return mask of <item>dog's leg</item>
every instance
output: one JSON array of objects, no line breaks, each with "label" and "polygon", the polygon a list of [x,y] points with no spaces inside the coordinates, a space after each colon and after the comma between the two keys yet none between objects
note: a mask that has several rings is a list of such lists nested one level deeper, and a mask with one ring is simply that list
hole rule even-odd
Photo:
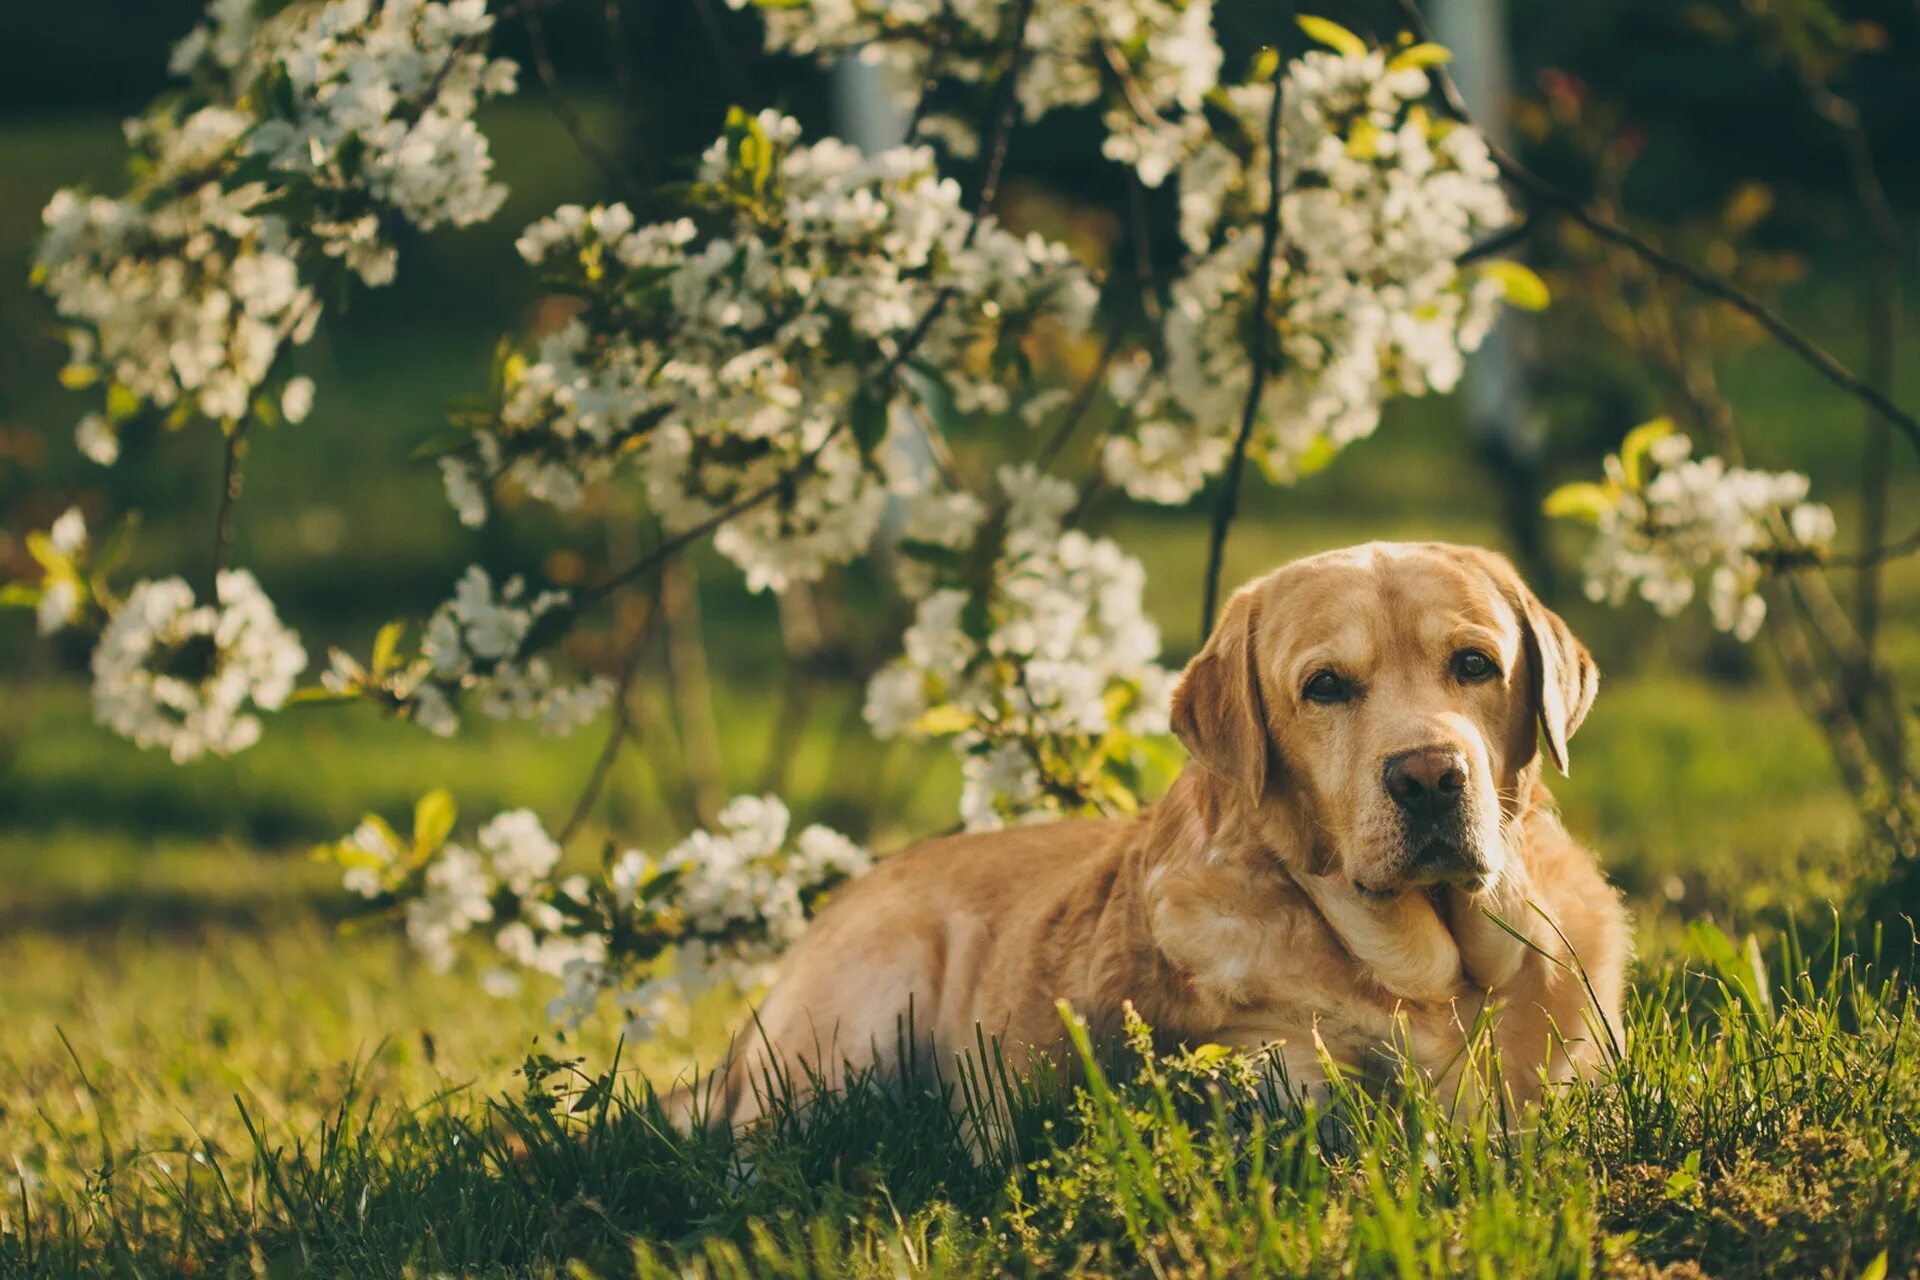
[{"label": "dog's leg", "polygon": [[1531,959],[1545,961],[1534,949],[1554,955],[1562,950],[1551,928],[1535,909],[1533,887],[1524,865],[1517,858],[1491,890],[1473,895],[1456,888],[1447,889],[1446,902],[1447,917],[1468,978],[1482,988],[1496,992],[1511,985]]}]

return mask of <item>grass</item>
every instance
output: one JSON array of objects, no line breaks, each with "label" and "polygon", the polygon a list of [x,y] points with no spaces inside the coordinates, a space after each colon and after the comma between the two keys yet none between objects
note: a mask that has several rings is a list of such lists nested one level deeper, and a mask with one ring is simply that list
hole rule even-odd
[{"label": "grass", "polygon": [[[1627,1054],[1596,1084],[1556,1096],[1532,1124],[1505,1132],[1449,1122],[1446,1103],[1412,1080],[1380,1097],[1346,1084],[1322,1110],[1296,1108],[1253,1069],[1205,1052],[1157,1057],[1144,1041],[1118,1059],[1085,1051],[1083,1085],[898,1094],[862,1079],[821,1106],[775,1108],[769,1125],[744,1138],[680,1135],[617,1059],[601,1074],[531,1057],[513,1093],[442,1092],[410,1105],[387,1092],[395,1073],[419,1069],[384,1052],[312,1083],[330,1102],[287,1115],[260,1092],[236,1092],[225,1138],[193,1132],[156,1144],[77,1053],[67,1072],[71,1105],[92,1114],[79,1184],[63,1197],[19,1190],[0,1237],[0,1268],[19,1274],[958,1275],[1036,1274],[1567,1275],[1913,1275],[1920,1246],[1920,1076],[1907,994],[1836,947],[1809,959],[1787,944],[1770,966],[1711,926],[1695,928],[1687,950],[1641,982]],[[996,1142],[972,1141],[988,1106],[1006,1108]]]}]

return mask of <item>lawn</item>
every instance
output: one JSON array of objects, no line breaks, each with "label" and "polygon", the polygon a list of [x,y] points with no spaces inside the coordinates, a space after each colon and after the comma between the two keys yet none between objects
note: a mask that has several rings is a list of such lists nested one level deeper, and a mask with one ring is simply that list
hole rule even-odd
[{"label": "lawn", "polygon": [[[1350,1093],[1325,1117],[1291,1114],[1219,1060],[1107,1060],[1077,1092],[992,1081],[1013,1120],[994,1142],[976,1143],[942,1100],[862,1088],[737,1141],[678,1136],[648,1104],[644,1088],[715,1054],[739,1008],[716,999],[686,1040],[622,1046],[609,1025],[557,1038],[539,989],[496,1000],[467,971],[433,974],[382,924],[354,924],[337,876],[305,855],[370,808],[396,818],[426,788],[447,785],[470,819],[522,804],[561,820],[600,743],[597,727],[561,743],[497,731],[443,743],[364,711],[291,711],[252,752],[179,770],[91,725],[80,674],[10,621],[0,645],[0,1274],[168,1276],[1038,1274],[1920,1275],[1920,1032],[1896,969],[1912,967],[1905,935],[1874,946],[1852,930],[1880,873],[1823,745],[1758,653],[1710,663],[1700,628],[1596,609],[1561,591],[1608,676],[1557,795],[1634,907],[1639,956],[1623,1055],[1606,1076],[1504,1134],[1450,1124],[1416,1084],[1380,1100]],[[238,546],[314,647],[364,639],[386,617],[443,594],[478,544],[443,511],[430,470],[404,463],[447,399],[482,377],[491,339],[529,300],[481,283],[518,223],[592,184],[551,132],[510,111],[490,124],[517,199],[493,228],[429,245],[410,284],[363,307],[302,356],[324,389],[314,420],[259,447]],[[1298,493],[1260,494],[1233,535],[1230,583],[1299,552],[1375,537],[1501,538],[1485,479],[1456,447],[1456,409],[1439,402],[1398,408],[1385,431]],[[843,824],[885,852],[951,824],[958,774],[948,757],[841,733],[856,686],[823,679],[784,790],[798,818]],[[755,787],[773,744],[780,658],[773,606],[700,559],[728,789]],[[213,481],[206,455],[180,441],[107,478],[62,460],[49,473],[101,507],[151,488],[140,565],[172,564],[203,540]],[[0,244],[14,262],[48,186],[112,166],[110,120],[5,125]],[[1192,652],[1205,515],[1118,510],[1098,521],[1145,563],[1171,661]],[[644,741],[618,772],[572,856],[590,859],[600,836],[660,849],[684,832],[666,797],[672,752]],[[63,450],[72,403],[53,394],[32,303],[0,291],[6,425]],[[1783,361],[1754,358],[1729,379],[1767,448],[1797,461],[1825,400]],[[1886,650],[1910,680],[1920,675],[1920,570],[1895,571]],[[562,537],[537,528],[487,550],[539,570]],[[1834,287],[1795,300],[1810,322],[1844,335]],[[1821,485],[1845,486],[1856,460],[1823,450],[1809,460]]]}]

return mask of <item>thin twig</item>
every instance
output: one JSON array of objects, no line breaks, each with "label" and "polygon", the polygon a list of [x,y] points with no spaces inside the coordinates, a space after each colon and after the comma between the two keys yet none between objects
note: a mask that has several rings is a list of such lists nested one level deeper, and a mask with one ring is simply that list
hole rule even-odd
[{"label": "thin twig", "polygon": [[604,7],[604,22],[607,32],[608,52],[621,102],[623,129],[619,144],[632,161],[623,168],[636,175],[636,184],[643,187],[658,181],[659,162],[647,140],[648,134],[644,124],[647,113],[637,79],[633,74],[626,23],[623,8],[624,0],[606,0]]},{"label": "thin twig", "polygon": [[549,52],[543,21],[538,11],[528,11],[524,19],[532,61],[555,116],[578,150],[605,175],[614,186],[630,196],[638,196],[632,176],[620,162],[594,139],[564,91]]},{"label": "thin twig", "polygon": [[902,136],[903,145],[913,146],[917,141],[919,132],[940,80],[941,62],[950,39],[948,34],[951,21],[951,0],[944,0],[941,9],[935,20],[934,26],[940,37],[939,41],[930,47],[921,86]]},{"label": "thin twig", "polygon": [[[1795,60],[1803,88],[1814,111],[1832,125],[1840,137],[1846,165],[1863,219],[1873,239],[1873,251],[1867,259],[1868,331],[1866,379],[1877,391],[1890,396],[1894,388],[1899,312],[1900,265],[1903,255],[1903,233],[1875,164],[1870,140],[1857,106],[1819,81],[1805,64]],[[1884,416],[1869,409],[1865,419],[1866,440],[1860,477],[1862,500],[1862,541],[1872,547],[1886,538],[1892,459],[1891,425]],[[1881,561],[1862,561],[1856,585],[1855,624],[1870,662],[1875,651],[1882,609]]]},{"label": "thin twig", "polygon": [[1128,196],[1130,238],[1133,243],[1135,270],[1141,281],[1139,296],[1142,308],[1149,323],[1158,324],[1161,318],[1160,300],[1154,283],[1157,275],[1153,258],[1151,232],[1144,186],[1133,167],[1126,168],[1126,180]]},{"label": "thin twig", "polygon": [[[1661,272],[1680,279],[1699,292],[1727,304],[1746,315],[1830,383],[1880,413],[1920,449],[1920,422],[1761,302],[1722,277],[1672,257],[1623,226],[1590,209],[1576,197],[1533,173],[1483,132],[1483,139],[1501,175],[1535,202],[1570,219],[1600,239],[1625,247]],[[1429,79],[1449,113],[1464,123],[1473,124],[1471,114],[1451,77],[1441,65],[1429,69]],[[1416,0],[1398,0],[1418,38],[1427,42],[1433,38]]]},{"label": "thin twig", "polygon": [[221,486],[216,513],[214,542],[208,586],[207,600],[212,601],[217,598],[218,579],[228,564],[233,539],[235,511],[243,486],[243,464],[247,446],[248,419],[243,417],[234,426],[226,438]]},{"label": "thin twig", "polygon": [[1512,226],[1470,247],[1455,260],[1460,265],[1465,265],[1488,258],[1499,256],[1525,242],[1535,232],[1537,225],[1536,219],[1528,213]]},{"label": "thin twig", "polygon": [[1810,568],[1865,568],[1877,566],[1920,552],[1920,529],[1916,529],[1905,537],[1894,542],[1881,544],[1852,552],[1832,553],[1817,557],[1809,557],[1805,562],[1786,565],[1787,569]]},{"label": "thin twig", "polygon": [[998,188],[1009,146],[1017,105],[1017,91],[1027,57],[1027,34],[1036,0],[1021,0],[1014,23],[1012,61],[997,87],[992,119],[992,133],[971,223],[964,244],[971,245],[985,213],[991,205]]},{"label": "thin twig", "polygon": [[746,74],[724,26],[722,19],[709,0],[695,0],[695,8],[713,50],[714,55],[728,81],[736,104],[744,109],[749,107],[754,96],[752,84]]},{"label": "thin twig", "polygon": [[607,738],[565,824],[558,835],[558,843],[564,847],[577,833],[599,797],[612,768],[632,733],[632,717],[629,700],[634,682],[640,669],[649,637],[648,623],[643,620],[623,661],[623,666],[612,698],[611,721]]},{"label": "thin twig", "polygon": [[1273,95],[1267,123],[1269,198],[1262,225],[1262,240],[1255,278],[1255,308],[1251,376],[1239,429],[1213,516],[1201,615],[1200,637],[1203,641],[1212,630],[1227,535],[1237,510],[1237,501],[1246,455],[1258,416],[1268,373],[1271,337],[1269,319],[1273,267],[1279,240],[1282,193],[1280,145],[1284,60],[1280,60],[1273,77]]},{"label": "thin twig", "polygon": [[1083,383],[1073,403],[1036,456],[1036,463],[1043,471],[1051,466],[1091,408],[1105,382],[1107,372],[1124,338],[1124,322],[1117,317],[1110,327],[1094,366]]},{"label": "thin twig", "polygon": [[697,577],[690,562],[681,557],[664,566],[660,575],[658,597],[666,632],[666,651],[671,702],[681,742],[690,803],[705,824],[715,822],[725,802],[724,760],[713,702],[712,683],[704,640]]},{"label": "thin twig", "polygon": [[617,90],[624,106],[631,116],[637,116],[637,83],[633,74],[627,46],[622,0],[605,0],[603,8],[603,22],[607,30],[609,59]]}]

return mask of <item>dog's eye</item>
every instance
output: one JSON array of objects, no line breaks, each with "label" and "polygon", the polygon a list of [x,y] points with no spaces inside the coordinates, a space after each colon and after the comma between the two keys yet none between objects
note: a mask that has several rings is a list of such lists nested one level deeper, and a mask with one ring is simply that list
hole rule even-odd
[{"label": "dog's eye", "polygon": [[1484,652],[1476,649],[1467,649],[1457,652],[1452,659],[1451,665],[1456,677],[1465,682],[1477,682],[1486,680],[1498,674],[1498,667],[1494,660]]},{"label": "dog's eye", "polygon": [[1303,696],[1310,701],[1326,704],[1342,703],[1352,698],[1353,686],[1332,670],[1320,670],[1310,677],[1303,688]]}]

